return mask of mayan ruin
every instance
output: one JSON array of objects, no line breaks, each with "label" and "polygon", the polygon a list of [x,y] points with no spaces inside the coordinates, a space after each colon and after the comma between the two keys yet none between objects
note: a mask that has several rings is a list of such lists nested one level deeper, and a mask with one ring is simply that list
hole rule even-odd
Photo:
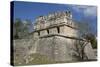
[{"label": "mayan ruin", "polygon": [[[36,18],[34,25],[34,31],[30,34],[32,35],[29,35],[30,38],[14,40],[13,43],[14,41],[14,53],[15,51],[14,56],[15,56],[14,59],[15,65],[18,61],[18,64],[28,64],[37,57],[35,55],[35,58],[30,56],[33,56],[31,55],[38,54],[45,57],[50,60],[50,64],[51,63],[62,62],[73,62],[81,60],[79,59],[87,60],[87,59],[89,60],[96,59],[95,55],[94,54],[93,50],[89,41],[87,41],[80,36],[81,35],[79,30],[77,26],[78,25],[74,23],[76,22],[71,19],[73,19],[72,17],[72,13],[69,11],[61,11],[63,12],[58,11],[60,12],[55,12],[44,16],[40,16]],[[84,49],[80,46],[82,45],[76,45],[76,42],[83,42],[88,45],[83,46],[84,48]],[[84,54],[80,53],[82,50],[83,49]],[[17,60],[18,58],[22,60],[16,61],[16,58]],[[35,64],[40,64],[38,63],[32,63]],[[46,62],[49,62],[49,61],[46,60]],[[18,55],[19,57],[16,56]]]}]

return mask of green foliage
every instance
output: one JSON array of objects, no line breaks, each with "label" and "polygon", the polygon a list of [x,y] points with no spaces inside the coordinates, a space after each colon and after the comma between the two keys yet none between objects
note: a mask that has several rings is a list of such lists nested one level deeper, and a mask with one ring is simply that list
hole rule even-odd
[{"label": "green foliage", "polygon": [[93,48],[97,48],[97,43],[96,34],[91,34],[94,33],[89,23],[91,22],[86,20],[88,19],[84,19],[84,20],[79,22],[78,24],[77,22],[78,28],[80,31],[81,36],[87,40],[88,41],[90,41]]},{"label": "green foliage", "polygon": [[23,25],[21,20],[20,19],[16,19],[14,23],[13,24],[13,28],[14,28],[13,32],[14,36],[13,35],[14,39],[19,39],[19,37],[20,39],[19,34],[22,30],[22,25]]},{"label": "green foliage", "polygon": [[89,23],[83,22],[78,22],[77,25],[78,25],[78,29],[79,29],[81,34],[83,34],[87,32],[91,32],[91,26],[90,28]]},{"label": "green foliage", "polygon": [[97,40],[94,34],[90,33],[88,33],[83,36],[86,40],[90,41],[91,44],[93,48],[97,48]]},{"label": "green foliage", "polygon": [[22,21],[22,20],[18,18],[14,21],[13,26],[13,37],[14,39],[18,39],[26,37],[30,32],[32,30],[33,26],[32,22],[30,20],[26,20]]}]

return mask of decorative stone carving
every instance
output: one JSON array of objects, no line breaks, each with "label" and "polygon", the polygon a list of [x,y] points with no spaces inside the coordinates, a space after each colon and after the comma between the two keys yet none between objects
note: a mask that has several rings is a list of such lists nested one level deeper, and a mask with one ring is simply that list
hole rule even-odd
[{"label": "decorative stone carving", "polygon": [[[70,11],[65,11],[67,12],[62,11],[64,12],[58,12],[52,13],[46,16],[39,16],[36,20],[37,25],[36,23],[35,26],[38,30],[39,29],[45,28],[40,26],[43,25],[41,24],[45,24],[45,26],[48,26],[48,23],[50,23],[50,25],[56,24],[64,22],[67,22],[71,27],[72,23],[72,20],[71,22],[72,17],[70,16],[72,16]],[[42,28],[36,27],[37,26],[39,26]]]}]

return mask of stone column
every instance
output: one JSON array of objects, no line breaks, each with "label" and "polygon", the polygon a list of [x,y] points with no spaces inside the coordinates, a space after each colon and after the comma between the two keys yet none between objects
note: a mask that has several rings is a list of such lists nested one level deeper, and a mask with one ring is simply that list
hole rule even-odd
[{"label": "stone column", "polygon": [[38,38],[39,37],[38,32],[34,32],[33,35],[34,38]]}]

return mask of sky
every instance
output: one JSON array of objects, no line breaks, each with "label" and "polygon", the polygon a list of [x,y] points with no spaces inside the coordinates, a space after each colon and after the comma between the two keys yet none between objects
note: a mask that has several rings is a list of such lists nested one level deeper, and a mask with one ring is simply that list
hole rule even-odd
[{"label": "sky", "polygon": [[83,21],[82,24],[83,22],[84,24],[84,20],[88,21],[88,22],[92,29],[92,32],[95,34],[97,34],[97,7],[96,6],[92,6],[91,4],[91,6],[85,5],[78,5],[64,4],[60,4],[46,3],[32,2],[28,2],[18,1],[14,1],[14,11],[13,9],[14,13],[14,17],[13,15],[15,21],[16,18],[20,18],[22,20],[26,20],[27,19],[31,21],[33,23],[34,23],[36,18],[39,16],[44,15],[49,15],[47,14],[59,11],[71,11],[72,12],[73,20],[75,20],[77,22]]}]

